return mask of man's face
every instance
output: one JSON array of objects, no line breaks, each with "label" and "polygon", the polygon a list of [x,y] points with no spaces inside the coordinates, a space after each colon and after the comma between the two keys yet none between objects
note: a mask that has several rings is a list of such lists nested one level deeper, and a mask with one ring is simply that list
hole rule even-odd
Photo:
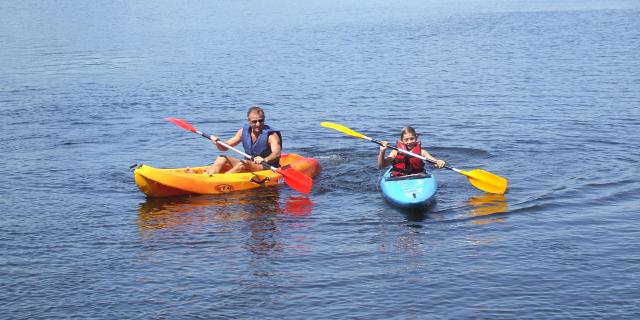
[{"label": "man's face", "polygon": [[264,114],[263,114],[259,112],[251,112],[248,116],[248,121],[252,129],[253,130],[259,132],[264,128],[264,124],[265,120]]}]

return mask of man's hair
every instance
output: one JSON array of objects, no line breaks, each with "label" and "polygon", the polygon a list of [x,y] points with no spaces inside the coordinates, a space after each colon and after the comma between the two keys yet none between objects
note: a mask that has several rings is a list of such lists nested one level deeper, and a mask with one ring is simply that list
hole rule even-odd
[{"label": "man's hair", "polygon": [[264,117],[264,111],[261,107],[254,105],[249,108],[247,112],[247,118],[251,113],[256,112],[260,114],[260,116]]}]

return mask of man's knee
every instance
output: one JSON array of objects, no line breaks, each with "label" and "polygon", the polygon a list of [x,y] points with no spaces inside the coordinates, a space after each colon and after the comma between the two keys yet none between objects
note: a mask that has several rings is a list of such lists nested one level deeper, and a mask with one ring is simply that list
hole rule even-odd
[{"label": "man's knee", "polygon": [[217,163],[224,164],[229,162],[227,157],[225,156],[218,156],[215,161]]}]

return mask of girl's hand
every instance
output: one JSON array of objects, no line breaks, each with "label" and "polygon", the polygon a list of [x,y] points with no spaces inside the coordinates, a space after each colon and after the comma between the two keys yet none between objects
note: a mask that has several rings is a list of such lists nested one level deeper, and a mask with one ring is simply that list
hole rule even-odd
[{"label": "girl's hand", "polygon": [[437,160],[436,161],[435,166],[438,168],[443,168],[445,165],[446,164],[445,161],[439,159]]},{"label": "girl's hand", "polygon": [[386,141],[381,141],[380,151],[383,152],[388,148],[388,142]]}]

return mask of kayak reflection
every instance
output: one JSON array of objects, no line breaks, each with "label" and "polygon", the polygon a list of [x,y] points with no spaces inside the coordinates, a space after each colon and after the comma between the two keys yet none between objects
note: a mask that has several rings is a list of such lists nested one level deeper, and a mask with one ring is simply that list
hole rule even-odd
[{"label": "kayak reflection", "polygon": [[312,214],[313,202],[304,196],[289,196],[282,204],[278,187],[269,189],[253,190],[222,195],[205,195],[175,198],[148,199],[140,205],[137,222],[142,238],[148,240],[177,241],[181,242],[188,238],[206,238],[204,241],[227,242],[230,247],[238,245],[257,256],[265,256],[277,251],[289,249],[298,250],[306,250],[304,237],[292,235],[307,227],[313,220],[300,218]]},{"label": "kayak reflection", "polygon": [[[468,203],[472,206],[469,215],[472,217],[482,217],[505,213],[508,212],[508,204],[504,195],[500,194],[486,194],[469,198]],[[503,222],[505,218],[492,218],[488,219],[481,219],[472,221],[475,224],[482,224],[494,222]]]},{"label": "kayak reflection", "polygon": [[202,225],[208,223],[242,221],[264,215],[275,215],[307,216],[312,214],[313,204],[312,199],[302,196],[290,196],[285,199],[283,207],[281,204],[279,188],[270,188],[257,191],[253,190],[219,195],[201,195],[166,198],[148,198],[140,205],[137,223],[141,230],[150,230],[180,227],[188,225]]}]

